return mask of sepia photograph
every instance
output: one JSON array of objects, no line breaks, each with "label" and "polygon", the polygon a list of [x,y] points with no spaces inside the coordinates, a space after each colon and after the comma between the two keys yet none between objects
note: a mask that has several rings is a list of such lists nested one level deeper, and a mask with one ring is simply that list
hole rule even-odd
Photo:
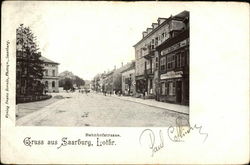
[{"label": "sepia photograph", "polygon": [[[16,126],[53,126],[126,127],[165,126],[176,125],[176,118],[179,124],[189,126],[189,28],[189,11],[185,10],[174,13],[167,12],[162,14],[153,13],[146,16],[139,15],[136,21],[132,19],[123,19],[122,15],[132,14],[125,11],[115,15],[107,14],[104,8],[100,8],[95,11],[91,10],[80,10],[85,8],[78,7],[73,11],[67,11],[67,7],[59,7],[54,10],[56,16],[51,16],[49,8],[42,12],[37,11],[33,13],[40,15],[34,24],[32,19],[22,22],[16,29]],[[24,6],[23,15],[27,13],[24,9],[28,7]],[[104,59],[100,61],[100,55]],[[71,19],[77,17],[77,20]]]},{"label": "sepia photograph", "polygon": [[1,18],[1,155],[1,163],[6,164],[249,164],[249,27],[249,4],[237,2],[156,2],[86,1],[4,1],[2,5]]}]

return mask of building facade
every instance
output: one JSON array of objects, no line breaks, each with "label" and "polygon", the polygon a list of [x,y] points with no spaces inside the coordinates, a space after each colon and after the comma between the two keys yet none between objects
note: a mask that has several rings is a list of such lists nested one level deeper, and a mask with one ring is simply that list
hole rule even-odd
[{"label": "building facade", "polygon": [[128,95],[132,96],[135,95],[136,91],[134,90],[136,89],[135,86],[136,82],[135,84],[135,62],[132,62],[130,67],[120,73],[122,73],[122,94],[124,95]]},{"label": "building facade", "polygon": [[55,92],[59,92],[59,84],[58,67],[59,63],[53,61],[42,56],[41,57],[40,59],[43,61],[44,72],[42,82],[45,86],[44,91],[45,93],[49,92],[50,93]]},{"label": "building facade", "polygon": [[184,11],[175,16],[171,16],[168,18],[158,18],[157,23],[153,23],[151,28],[147,28],[147,30],[142,33],[143,37],[138,43],[134,45],[135,51],[135,68],[136,90],[137,93],[145,93],[145,95],[150,95],[154,96],[158,100],[160,100],[161,93],[161,89],[160,87],[162,84],[160,77],[163,72],[161,66],[164,67],[163,63],[167,63],[167,59],[162,58],[161,52],[163,48],[161,45],[166,45],[167,41],[168,42],[178,34],[183,31],[186,27],[185,21],[188,14],[189,18],[189,12]]},{"label": "building facade", "polygon": [[[37,91],[38,87],[39,89],[39,93],[52,92],[59,92],[58,85],[58,66],[59,64],[48,59],[42,56],[41,57],[41,52],[38,52],[40,59],[42,62],[41,64],[43,69],[45,70],[43,74],[42,79],[38,79],[31,84],[30,85],[31,80],[27,76],[29,72],[32,72],[32,70],[28,70],[28,69],[27,65],[31,65],[33,63],[27,59],[28,56],[26,52],[17,50],[16,55],[16,94],[17,96],[30,95],[38,94],[36,93],[31,91]],[[29,92],[31,93],[28,93],[27,89],[29,86]]]},{"label": "building facade", "polygon": [[181,29],[175,30],[170,31],[170,38],[155,48],[159,54],[159,75],[158,98],[160,101],[189,105],[189,12],[183,12],[175,16],[175,19],[181,20],[183,25]]}]

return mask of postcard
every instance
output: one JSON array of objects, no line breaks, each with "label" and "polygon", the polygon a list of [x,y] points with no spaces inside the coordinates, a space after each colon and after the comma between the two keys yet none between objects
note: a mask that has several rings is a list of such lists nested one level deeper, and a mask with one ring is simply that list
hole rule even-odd
[{"label": "postcard", "polygon": [[1,74],[1,162],[7,164],[215,164],[249,164],[249,7],[248,3],[222,2],[138,2],[42,1],[6,1],[2,3]]}]

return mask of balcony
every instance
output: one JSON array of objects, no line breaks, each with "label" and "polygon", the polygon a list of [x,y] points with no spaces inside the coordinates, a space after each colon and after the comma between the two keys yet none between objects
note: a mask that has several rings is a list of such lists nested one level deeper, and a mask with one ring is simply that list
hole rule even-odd
[{"label": "balcony", "polygon": [[151,59],[154,55],[154,53],[155,49],[151,49],[151,48],[149,45],[148,47],[144,49],[143,56],[145,59]]}]

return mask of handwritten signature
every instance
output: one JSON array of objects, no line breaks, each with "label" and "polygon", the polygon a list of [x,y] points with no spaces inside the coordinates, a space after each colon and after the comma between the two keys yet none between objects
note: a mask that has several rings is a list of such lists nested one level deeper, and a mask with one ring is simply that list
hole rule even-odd
[{"label": "handwritten signature", "polygon": [[[195,131],[196,130],[198,130],[200,135],[204,136],[203,144],[205,142],[208,136],[208,133],[206,133],[202,132],[202,126],[197,126],[196,124],[193,126],[187,126],[188,122],[189,123],[187,119],[182,117],[177,117],[176,120],[176,126],[172,126],[168,127],[167,131],[168,137],[171,141],[176,142],[184,142],[184,137],[188,134]],[[154,135],[156,134],[150,129],[144,129],[140,135],[139,140],[140,144],[150,150],[151,154],[152,158],[153,157],[155,153],[159,151],[163,148],[164,148],[164,140],[162,130],[159,130],[159,137]],[[156,139],[160,139],[158,141],[158,143]]]},{"label": "handwritten signature", "polygon": [[162,133],[161,129],[159,132],[160,142],[157,146],[155,142],[156,140],[154,132],[150,129],[145,129],[141,134],[139,139],[141,146],[143,141],[144,142],[146,142],[143,144],[147,145],[147,148],[151,150],[151,156],[153,157],[155,153],[164,147],[164,142]]},{"label": "handwritten signature", "polygon": [[204,135],[205,139],[204,137],[203,143],[205,142],[208,136],[208,133],[203,133],[202,130],[202,126],[197,126],[196,123],[193,127],[189,126],[184,127],[182,123],[185,122],[183,123],[188,123],[188,120],[185,118],[181,117],[177,117],[176,120],[176,127],[171,126],[169,127],[168,128],[168,136],[171,141],[176,142],[184,142],[183,138],[188,134],[189,134],[193,131],[197,129],[199,130],[199,134],[202,135]]}]

